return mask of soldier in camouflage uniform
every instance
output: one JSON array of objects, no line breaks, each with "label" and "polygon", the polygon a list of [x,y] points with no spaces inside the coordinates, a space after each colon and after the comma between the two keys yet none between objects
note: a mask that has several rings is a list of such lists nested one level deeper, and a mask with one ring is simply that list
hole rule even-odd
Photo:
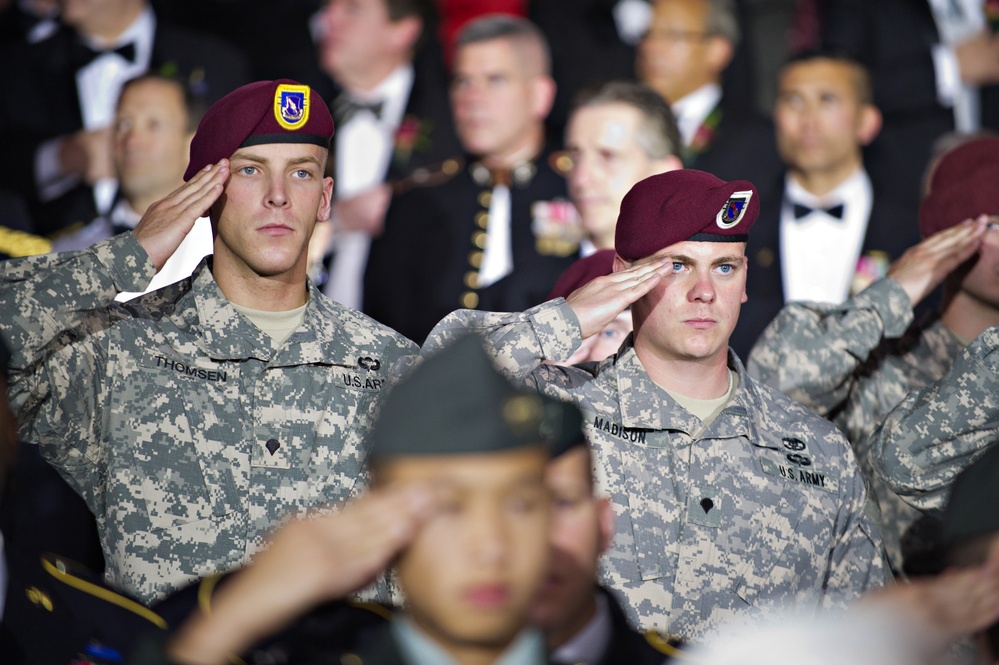
[{"label": "soldier in camouflage uniform", "polygon": [[[599,490],[610,495],[616,516],[616,532],[602,564],[601,578],[622,600],[632,623],[686,640],[700,640],[726,620],[747,615],[765,618],[785,604],[796,603],[805,611],[844,606],[867,589],[883,585],[886,570],[880,536],[864,509],[868,499],[863,480],[846,440],[830,423],[749,377],[727,343],[745,293],[745,240],[759,209],[755,188],[746,180],[727,183],[700,171],[682,170],[654,176],[638,183],[624,199],[616,233],[615,274],[595,279],[565,300],[559,298],[519,314],[483,314],[461,309],[439,323],[423,352],[470,327],[487,332],[503,368],[547,394],[574,400],[582,410],[593,451]],[[636,331],[615,355],[598,364],[562,368],[542,361],[566,359],[587,338],[632,303]]]},{"label": "soldier in camouflage uniform", "polygon": [[[238,566],[260,547],[269,529],[286,516],[344,501],[359,481],[366,450],[362,442],[395,360],[417,351],[409,340],[320,294],[306,278],[307,246],[314,224],[329,214],[332,180],[322,176],[334,125],[325,104],[308,87],[286,80],[256,82],[230,93],[207,112],[192,143],[186,184],[150,209],[136,229],[85,250],[6,262],[0,283],[0,334],[13,350],[10,398],[20,417],[20,438],[36,444],[87,502],[97,518],[110,583],[147,603],[190,580]],[[119,291],[141,291],[205,210],[211,211],[215,259],[201,264],[191,277],[124,305],[113,303]]]},{"label": "soldier in camouflage uniform", "polygon": [[[999,297],[996,293],[994,261],[990,259],[993,233],[986,218],[963,224],[964,220],[999,210],[999,191],[993,186],[999,176],[999,138],[977,138],[941,157],[920,210],[920,230],[925,240],[908,251],[891,266],[888,275],[841,305],[794,302],[785,307],[762,335],[751,354],[746,368],[754,377],[829,418],[846,434],[880,503],[881,529],[894,571],[926,572],[924,568],[935,529],[927,526],[919,511],[899,499],[877,476],[872,455],[872,436],[879,423],[910,391],[922,389],[943,377],[965,345],[988,327],[999,323]],[[939,313],[914,322],[914,307],[944,281],[943,303]],[[977,265],[967,261],[982,247]]]}]

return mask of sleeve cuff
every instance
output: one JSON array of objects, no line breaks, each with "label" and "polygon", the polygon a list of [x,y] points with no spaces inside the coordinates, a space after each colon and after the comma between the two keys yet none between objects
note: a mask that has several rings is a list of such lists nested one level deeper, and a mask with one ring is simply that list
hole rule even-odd
[{"label": "sleeve cuff", "polygon": [[145,251],[132,232],[128,231],[95,244],[91,249],[98,261],[107,271],[112,278],[115,288],[119,292],[126,291],[143,292],[156,273],[156,268]]},{"label": "sleeve cuff", "polygon": [[577,317],[564,298],[557,298],[530,309],[525,312],[532,324],[544,358],[555,362],[566,361],[582,343],[580,324]]},{"label": "sleeve cuff", "polygon": [[881,319],[883,327],[883,338],[900,338],[912,323],[914,316],[911,301],[902,287],[894,280],[890,278],[882,278],[854,297],[853,302],[857,308],[873,310]]}]

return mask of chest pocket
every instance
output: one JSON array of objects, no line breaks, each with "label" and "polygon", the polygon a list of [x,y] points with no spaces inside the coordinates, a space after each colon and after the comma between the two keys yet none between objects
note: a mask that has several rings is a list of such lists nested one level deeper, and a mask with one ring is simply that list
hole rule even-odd
[{"label": "chest pocket", "polygon": [[619,483],[617,491],[625,494],[631,526],[637,577],[644,581],[674,574],[680,521],[685,519],[685,505],[679,500],[673,478],[669,472],[671,468],[670,451],[664,448],[645,448],[623,445],[618,456],[620,463],[620,477],[611,482]]},{"label": "chest pocket", "polygon": [[226,514],[236,509],[239,503],[233,472],[233,456],[238,429],[220,419],[216,410],[222,405],[238,405],[237,383],[233,369],[225,370],[204,358],[187,361],[165,356],[143,355],[134,371],[113,389],[111,412],[111,437],[128,440],[123,456],[112,465],[112,489],[125,512],[136,504],[144,506],[150,529],[165,529]]}]

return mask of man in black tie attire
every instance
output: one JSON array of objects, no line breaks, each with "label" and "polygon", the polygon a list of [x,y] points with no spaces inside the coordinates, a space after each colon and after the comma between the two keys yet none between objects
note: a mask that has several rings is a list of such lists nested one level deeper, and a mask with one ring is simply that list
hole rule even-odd
[{"label": "man in black tie attire", "polygon": [[434,9],[431,0],[330,0],[321,14],[320,66],[336,86],[330,106],[337,128],[328,169],[335,181],[335,196],[330,224],[319,224],[312,239],[313,277],[327,295],[340,303],[360,310],[363,296],[363,277],[372,238],[380,235],[394,185],[414,170],[439,164],[459,150],[447,101],[447,79],[440,50],[432,35]]},{"label": "man in black tie attire", "polygon": [[778,151],[787,169],[781,180],[764,189],[775,193],[762,201],[758,229],[747,247],[748,267],[747,292],[753,294],[743,307],[731,344],[740,357],[746,357],[757,337],[787,301],[841,302],[884,274],[890,262],[919,240],[912,222],[901,206],[874,189],[863,164],[862,149],[876,137],[881,125],[880,111],[873,105],[870,81],[864,66],[838,53],[809,51],[791,59],[780,71],[774,115]]},{"label": "man in black tie attire", "polygon": [[38,233],[50,236],[71,225],[88,223],[99,213],[107,213],[114,198],[115,182],[112,157],[111,126],[122,83],[147,71],[159,71],[180,77],[209,104],[250,79],[248,63],[242,52],[213,38],[171,26],[157,18],[148,0],[67,0],[61,3],[60,25],[49,37],[35,44],[17,43],[0,53],[0,145],[4,145],[4,158],[0,164],[0,184],[15,190],[30,201]]}]

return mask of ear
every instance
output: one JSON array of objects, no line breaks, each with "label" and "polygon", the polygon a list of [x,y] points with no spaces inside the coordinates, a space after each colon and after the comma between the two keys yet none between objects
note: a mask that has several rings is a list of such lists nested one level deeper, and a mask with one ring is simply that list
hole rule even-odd
[{"label": "ear", "polygon": [[708,40],[706,57],[708,62],[713,70],[720,76],[723,71],[727,68],[734,54],[734,49],[732,44],[727,40],[719,36],[715,35],[707,38]]},{"label": "ear", "polygon": [[[748,301],[748,297],[745,284],[744,282],[743,292],[740,301],[741,303],[745,303]],[[744,255],[743,259],[744,267],[744,271],[748,274],[748,257]]]},{"label": "ear", "polygon": [[627,269],[631,267],[631,263],[626,261],[622,258],[615,252],[612,268],[612,272],[619,272]]},{"label": "ear", "polygon": [[532,89],[532,116],[541,122],[548,116],[554,101],[556,90],[556,85],[554,81],[551,77],[544,75],[539,75],[534,77],[531,83]]},{"label": "ear", "polygon": [[323,189],[321,201],[317,213],[317,222],[327,221],[330,217],[332,201],[333,182],[333,178],[329,177],[323,177]]},{"label": "ear", "polygon": [[678,170],[683,168],[683,164],[680,158],[675,155],[668,155],[665,157],[653,160],[652,165],[652,170],[649,175],[655,175],[671,171]]},{"label": "ear", "polygon": [[608,497],[601,497],[597,499],[598,524],[600,532],[599,551],[602,554],[608,549],[613,539],[615,523],[615,517],[612,505]]},{"label": "ear", "polygon": [[413,53],[417,42],[423,30],[423,22],[418,16],[408,16],[392,23],[392,32],[391,43],[396,49],[406,53]]},{"label": "ear", "polygon": [[870,104],[864,104],[862,107],[858,124],[857,137],[858,142],[861,146],[865,146],[871,143],[876,137],[880,131],[883,122],[882,115],[878,108]]}]

